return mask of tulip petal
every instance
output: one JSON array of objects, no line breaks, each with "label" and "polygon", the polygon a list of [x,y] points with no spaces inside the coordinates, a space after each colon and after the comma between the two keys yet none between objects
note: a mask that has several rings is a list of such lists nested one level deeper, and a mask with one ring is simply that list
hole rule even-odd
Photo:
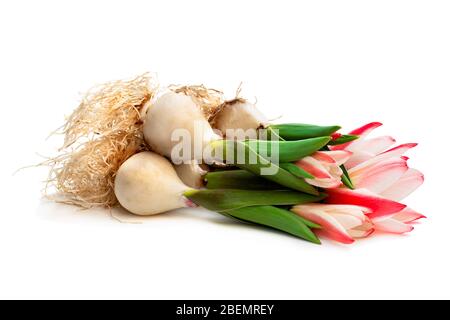
[{"label": "tulip petal", "polygon": [[[349,230],[349,234],[354,238],[363,238],[367,237],[372,234],[375,230],[374,224],[373,223],[365,214],[360,225]],[[363,209],[362,213],[363,212],[368,209]]]},{"label": "tulip petal", "polygon": [[347,162],[345,162],[345,166],[347,169],[351,169],[362,163],[367,161],[373,158],[375,156],[374,155],[365,151],[360,151],[356,152],[353,152],[353,154]]},{"label": "tulip petal", "polygon": [[397,220],[390,218],[386,219],[385,219],[378,221],[373,221],[375,225],[375,229],[379,231],[388,232],[390,233],[401,234],[412,231],[414,228],[413,226],[409,225]]},{"label": "tulip petal", "polygon": [[347,230],[349,230],[358,226],[362,224],[363,221],[359,218],[353,215],[347,214],[342,214],[336,213],[338,214],[332,214],[333,217]]},{"label": "tulip petal", "polygon": [[367,136],[370,132],[379,127],[382,126],[382,123],[378,122],[371,122],[359,128],[352,130],[349,134],[353,135],[357,135],[361,137]]},{"label": "tulip petal", "polygon": [[[403,154],[411,148],[415,147],[417,144],[413,143],[410,143],[406,144],[400,145],[387,151],[377,155],[373,157],[369,157],[366,161],[360,163],[354,166],[352,166],[352,170],[359,170],[376,164],[377,163],[384,161],[391,158],[397,158],[402,157]],[[403,160],[408,160],[408,158],[404,156]],[[349,163],[353,162],[350,158]],[[349,168],[351,167],[347,165],[348,169]]]},{"label": "tulip petal", "polygon": [[382,191],[380,195],[386,198],[396,201],[401,201],[413,192],[420,186],[424,183],[424,175],[419,171],[415,169],[410,168],[399,179],[388,188]]},{"label": "tulip petal", "polygon": [[339,166],[343,164],[352,156],[352,152],[344,150],[338,150],[336,151],[318,151],[314,153],[314,154],[310,156],[321,162],[329,164],[335,164]]},{"label": "tulip petal", "polygon": [[362,226],[349,230],[349,233],[352,238],[365,238],[371,235],[375,230],[375,228],[373,224],[371,222],[370,224],[367,228],[367,226]]},{"label": "tulip petal", "polygon": [[401,222],[406,223],[410,223],[423,218],[425,218],[427,217],[415,211],[408,207],[398,213],[392,216],[392,218]]},{"label": "tulip petal", "polygon": [[332,164],[336,163],[336,162],[333,157],[329,154],[331,152],[325,151],[318,151],[313,154],[310,156],[317,160],[323,162]]},{"label": "tulip petal", "polygon": [[405,159],[399,158],[393,158],[382,161],[371,166],[355,168],[351,169],[348,171],[353,183],[356,188],[363,188],[378,194],[392,186],[396,182],[409,170]]},{"label": "tulip petal", "polygon": [[298,205],[300,206],[295,206],[290,210],[292,211],[306,219],[307,219],[322,226],[323,229],[321,231],[334,240],[346,244],[350,244],[354,242],[354,239],[349,235],[347,231],[334,217],[329,214],[325,213],[321,210],[310,205]]},{"label": "tulip petal", "polygon": [[368,236],[374,232],[374,226],[372,221],[364,214],[370,212],[367,208],[351,205],[322,205],[326,212],[332,214],[333,217],[345,228],[352,238],[363,238]]},{"label": "tulip petal", "polygon": [[335,163],[339,166],[345,163],[349,160],[353,153],[349,151],[343,150],[338,150],[336,151],[328,151],[327,154],[328,155],[332,158],[334,159]]},{"label": "tulip petal", "polygon": [[342,185],[342,183],[341,179],[330,178],[327,178],[323,179],[305,179],[306,182],[311,185],[321,188],[329,189],[332,188],[336,188]]},{"label": "tulip petal", "polygon": [[415,147],[419,144],[415,143],[407,143],[395,147],[386,151],[382,153],[382,155],[386,155],[386,154],[392,157],[400,156],[402,155],[410,149]]},{"label": "tulip petal", "polygon": [[366,214],[372,212],[368,208],[360,206],[352,205],[343,205],[321,204],[313,203],[315,204],[311,204],[311,205],[322,208],[325,211],[332,214],[336,213],[337,214],[348,214],[354,216],[358,218],[362,221],[366,218]]},{"label": "tulip petal", "polygon": [[354,152],[359,151],[364,151],[376,155],[386,150],[395,143],[395,139],[389,136],[382,136],[380,137],[357,141],[356,141],[351,145],[346,149]]},{"label": "tulip petal", "polygon": [[329,189],[326,191],[329,196],[325,199],[326,203],[335,204],[345,204],[361,206],[370,209],[371,212],[366,215],[372,219],[372,218],[388,216],[398,212],[404,209],[406,205],[387,199],[383,198],[364,189],[351,190],[349,189],[340,188],[338,189]]},{"label": "tulip petal", "polygon": [[331,176],[323,165],[317,160],[312,157],[308,156],[300,160],[295,163],[296,165],[315,177],[321,179],[332,178]]},{"label": "tulip petal", "polygon": [[335,146],[332,147],[331,150],[343,150],[348,148],[349,146],[357,141],[359,141],[366,136],[372,131],[382,125],[382,123],[378,122],[373,122],[351,131],[349,134],[354,135],[360,136],[361,137],[357,140],[343,144]]}]

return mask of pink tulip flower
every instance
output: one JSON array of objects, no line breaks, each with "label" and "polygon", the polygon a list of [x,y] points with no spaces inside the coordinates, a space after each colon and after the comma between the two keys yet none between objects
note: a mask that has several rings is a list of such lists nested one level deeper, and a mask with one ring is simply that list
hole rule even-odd
[{"label": "pink tulip flower", "polygon": [[374,226],[370,219],[366,215],[369,211],[364,207],[352,205],[340,205],[318,204],[307,204],[294,206],[291,211],[305,218],[322,226],[323,229],[320,232],[332,239],[345,244],[349,244],[353,243],[355,238],[361,238],[369,236],[374,230]]},{"label": "pink tulip flower", "polygon": [[345,165],[356,190],[342,189],[327,190],[328,195],[327,203],[366,206],[370,211],[367,215],[373,222],[376,230],[394,233],[404,233],[414,230],[410,222],[426,217],[400,203],[405,198],[419,187],[424,181],[424,175],[417,170],[409,168],[407,163],[408,159],[404,153],[418,144],[412,143],[404,144],[391,148],[395,141],[392,137],[386,136],[369,139],[365,138],[374,129],[382,125],[375,121],[349,133],[361,136],[358,140],[342,145],[333,147],[333,151],[350,151],[351,155]]},{"label": "pink tulip flower", "polygon": [[320,151],[315,153],[296,162],[296,165],[310,174],[315,178],[305,180],[312,185],[323,188],[338,188],[341,184],[341,177],[343,173],[340,167],[345,162],[351,157],[352,153],[344,150],[340,150],[336,151]]}]

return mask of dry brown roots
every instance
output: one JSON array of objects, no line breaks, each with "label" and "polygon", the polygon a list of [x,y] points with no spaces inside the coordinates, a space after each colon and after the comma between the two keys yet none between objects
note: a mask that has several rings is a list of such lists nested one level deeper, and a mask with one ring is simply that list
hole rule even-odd
[{"label": "dry brown roots", "polygon": [[153,98],[157,89],[157,85],[148,73],[131,80],[111,82],[95,87],[86,94],[78,107],[67,120],[61,131],[65,135],[64,144],[60,151],[60,155],[45,162],[50,168],[50,172],[47,187],[47,194],[53,194],[52,198],[58,201],[77,205],[87,208],[95,206],[102,206],[111,207],[117,204],[117,200],[114,194],[114,180],[116,172],[122,163],[134,154],[147,149],[143,140],[142,127],[142,113],[145,103]]},{"label": "dry brown roots", "polygon": [[201,109],[205,117],[209,121],[213,118],[225,101],[223,93],[219,90],[208,88],[203,85],[179,86],[173,85],[168,88],[177,93],[183,93],[188,96],[190,96],[193,100]]}]

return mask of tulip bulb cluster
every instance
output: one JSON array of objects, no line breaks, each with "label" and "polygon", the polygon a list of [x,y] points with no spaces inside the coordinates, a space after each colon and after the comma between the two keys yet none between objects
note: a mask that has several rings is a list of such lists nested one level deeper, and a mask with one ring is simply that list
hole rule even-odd
[{"label": "tulip bulb cluster", "polygon": [[93,96],[89,96],[70,118],[66,135],[66,148],[80,140],[85,141],[85,147],[50,161],[62,164],[62,168],[52,168],[57,174],[57,187],[61,192],[70,189],[71,202],[88,207],[93,205],[88,199],[94,199],[96,204],[111,206],[117,202],[129,212],[139,215],[154,215],[182,208],[200,206],[228,217],[278,230],[317,244],[325,237],[347,244],[380,232],[403,234],[413,230],[413,222],[425,217],[405,204],[403,200],[423,183],[424,177],[421,172],[408,166],[408,157],[404,154],[417,144],[411,143],[395,146],[395,139],[389,136],[370,138],[369,134],[382,124],[377,122],[370,123],[345,134],[338,132],[341,128],[335,125],[323,126],[299,123],[271,124],[255,105],[242,98],[225,101],[220,91],[200,86],[187,86],[161,91],[149,85],[147,76],[128,82],[114,82],[102,87]]}]

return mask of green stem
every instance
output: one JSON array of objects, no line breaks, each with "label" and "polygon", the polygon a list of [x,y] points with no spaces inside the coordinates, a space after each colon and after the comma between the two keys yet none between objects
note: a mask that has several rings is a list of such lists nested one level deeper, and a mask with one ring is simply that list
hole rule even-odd
[{"label": "green stem", "polygon": [[207,189],[234,189],[257,190],[279,190],[287,188],[268,180],[260,177],[252,173],[245,170],[226,170],[220,171],[210,172],[206,174],[205,179]]},{"label": "green stem", "polygon": [[218,189],[214,190],[200,190],[190,189],[184,193],[184,196],[196,204],[210,210],[219,212],[251,206],[272,205],[291,205],[302,204],[321,201],[327,196],[324,194],[314,196],[294,191],[286,190],[271,190],[267,191],[249,190],[234,190],[230,189],[222,190]]},{"label": "green stem", "polygon": [[[277,165],[264,158],[259,155],[245,143],[238,141],[221,140],[217,141],[213,141],[211,145],[214,151],[222,155],[222,159],[226,159],[227,163],[248,171],[261,177],[289,188],[299,191],[314,195],[318,195],[319,193],[313,186],[309,185],[306,181],[295,176],[289,172],[281,168]],[[244,154],[238,155],[239,150]],[[227,157],[230,153],[233,157]]]}]

